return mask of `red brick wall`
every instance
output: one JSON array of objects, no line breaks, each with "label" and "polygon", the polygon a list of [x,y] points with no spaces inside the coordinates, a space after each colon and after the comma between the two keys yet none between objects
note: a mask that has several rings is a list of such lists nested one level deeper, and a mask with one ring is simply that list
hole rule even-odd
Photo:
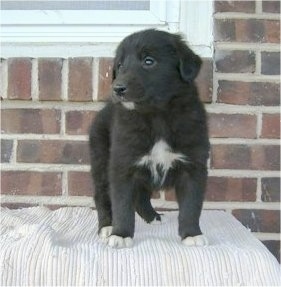
[{"label": "red brick wall", "polygon": [[[279,147],[280,129],[279,98],[280,90],[280,50],[279,46],[280,36],[279,20],[280,12],[279,1],[216,1],[214,19],[214,59],[205,59],[201,73],[197,81],[202,100],[206,103],[208,113],[212,148],[209,164],[209,179],[204,208],[223,209],[231,213],[254,232],[277,257],[280,247],[280,214],[279,210],[280,196],[280,152]],[[2,204],[13,208],[40,205],[45,205],[54,208],[67,205],[93,206],[91,179],[89,175],[89,161],[87,135],[89,124],[106,99],[110,89],[112,64],[112,58],[91,58],[41,58],[37,59],[23,58],[1,59],[1,89],[2,107],[1,120]],[[176,208],[174,191],[154,193],[154,204],[160,208]]]}]

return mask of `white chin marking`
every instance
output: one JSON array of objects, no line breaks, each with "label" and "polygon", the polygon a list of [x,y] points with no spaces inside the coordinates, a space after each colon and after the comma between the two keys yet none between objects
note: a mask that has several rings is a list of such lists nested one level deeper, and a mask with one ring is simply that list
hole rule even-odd
[{"label": "white chin marking", "polygon": [[133,246],[133,241],[131,237],[128,237],[124,238],[116,235],[112,235],[108,238],[107,245],[114,248],[129,248]]},{"label": "white chin marking", "polygon": [[135,104],[132,102],[121,102],[124,107],[129,110],[134,110],[135,108]]},{"label": "white chin marking", "polygon": [[189,246],[205,246],[209,245],[208,240],[204,235],[196,235],[198,236],[190,237],[192,236],[188,237],[187,237],[184,239],[182,241],[183,244]]},{"label": "white chin marking", "polygon": [[102,227],[99,233],[100,240],[101,239],[105,239],[109,237],[112,233],[112,231],[113,227],[111,226],[105,226],[107,227]]}]

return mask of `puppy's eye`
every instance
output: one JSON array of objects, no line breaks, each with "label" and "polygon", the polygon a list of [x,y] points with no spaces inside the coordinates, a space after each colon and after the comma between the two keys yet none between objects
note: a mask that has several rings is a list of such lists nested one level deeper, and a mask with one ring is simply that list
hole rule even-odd
[{"label": "puppy's eye", "polygon": [[146,57],[145,57],[143,61],[143,65],[147,67],[151,67],[155,65],[156,61],[154,58],[148,56]]}]

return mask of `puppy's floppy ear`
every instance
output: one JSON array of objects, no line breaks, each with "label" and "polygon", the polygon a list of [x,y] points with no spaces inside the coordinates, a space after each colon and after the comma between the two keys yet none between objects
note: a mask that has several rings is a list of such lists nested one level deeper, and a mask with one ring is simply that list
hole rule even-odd
[{"label": "puppy's floppy ear", "polygon": [[180,36],[178,36],[177,39],[177,47],[179,59],[179,69],[182,79],[187,82],[191,82],[195,79],[198,74],[199,73],[202,62],[201,58],[197,55],[190,49],[188,47],[184,42]]},{"label": "puppy's floppy ear", "polygon": [[112,83],[116,78],[116,70],[115,63],[112,70]]}]

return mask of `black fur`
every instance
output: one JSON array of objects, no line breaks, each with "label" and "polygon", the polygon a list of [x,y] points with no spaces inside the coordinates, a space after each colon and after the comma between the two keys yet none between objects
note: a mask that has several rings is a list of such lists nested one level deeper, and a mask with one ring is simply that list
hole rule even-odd
[{"label": "black fur", "polygon": [[[160,215],[151,207],[150,198],[152,190],[166,188],[175,187],[179,208],[179,235],[184,238],[201,234],[199,222],[207,177],[207,169],[206,165],[209,152],[209,144],[205,110],[199,99],[194,80],[200,69],[201,59],[190,50],[180,36],[157,30],[147,30],[130,35],[122,41],[116,52],[113,71],[113,85],[112,100],[98,114],[90,130],[90,146],[92,173],[95,187],[95,199],[99,220],[99,228],[113,225],[113,234],[123,237],[134,237],[135,211],[148,222],[155,219],[160,221]],[[184,154],[189,161],[183,162],[179,161],[175,162],[169,171],[164,182],[154,182],[148,168],[135,165],[142,157],[150,152],[154,144],[161,138],[171,147],[174,152]],[[121,104],[127,101],[135,103],[135,109],[131,111]]]}]

